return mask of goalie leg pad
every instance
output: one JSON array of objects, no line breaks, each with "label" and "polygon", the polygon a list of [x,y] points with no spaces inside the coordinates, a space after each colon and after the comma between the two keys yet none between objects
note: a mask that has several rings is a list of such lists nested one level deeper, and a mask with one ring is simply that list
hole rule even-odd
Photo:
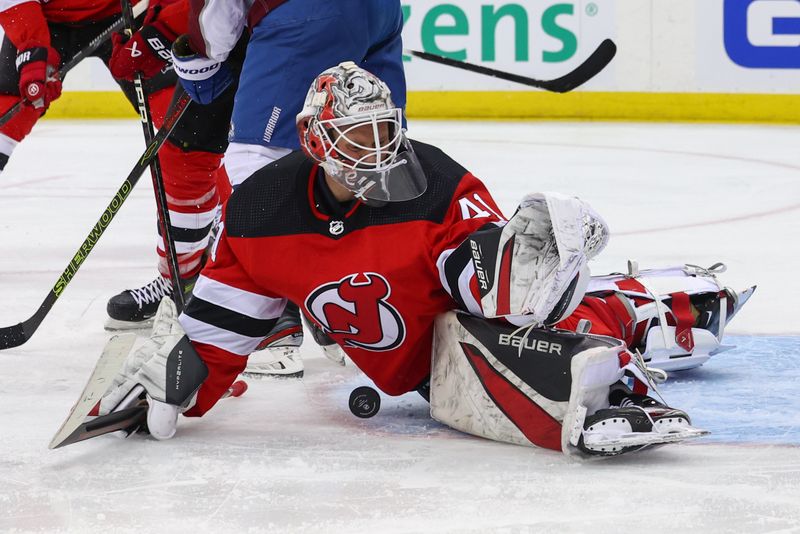
[{"label": "goalie leg pad", "polygon": [[449,426],[471,434],[495,440],[523,445],[535,445],[571,454],[575,452],[586,415],[609,406],[608,395],[610,387],[623,376],[619,356],[625,347],[620,341],[610,338],[537,328],[521,333],[513,326],[464,314],[450,312],[437,317],[435,328],[430,395],[432,417]]}]

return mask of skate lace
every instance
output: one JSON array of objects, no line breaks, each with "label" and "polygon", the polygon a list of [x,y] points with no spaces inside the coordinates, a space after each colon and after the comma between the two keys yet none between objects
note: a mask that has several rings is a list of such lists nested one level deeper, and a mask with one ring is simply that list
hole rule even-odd
[{"label": "skate lace", "polygon": [[727,266],[721,262],[717,262],[707,268],[692,264],[685,264],[686,270],[688,274],[694,275],[707,276],[715,279],[717,274],[721,274],[727,271]]},{"label": "skate lace", "polygon": [[622,368],[631,372],[636,378],[645,383],[655,396],[665,405],[667,404],[660,392],[657,385],[665,382],[668,377],[667,373],[663,370],[656,368],[648,367],[640,351],[638,349],[634,352],[628,351],[631,356],[631,361]]},{"label": "skate lace", "polygon": [[159,276],[151,282],[140,288],[128,290],[139,307],[141,307],[145,304],[161,301],[163,297],[171,294],[172,289],[170,281],[163,277]]}]

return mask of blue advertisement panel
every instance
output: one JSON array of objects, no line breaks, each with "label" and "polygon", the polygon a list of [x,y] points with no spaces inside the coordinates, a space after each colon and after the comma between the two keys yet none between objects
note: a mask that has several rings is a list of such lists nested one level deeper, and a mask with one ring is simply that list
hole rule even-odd
[{"label": "blue advertisement panel", "polygon": [[791,69],[800,68],[800,0],[724,0],[724,39],[725,49],[730,59],[740,66],[748,68]]}]

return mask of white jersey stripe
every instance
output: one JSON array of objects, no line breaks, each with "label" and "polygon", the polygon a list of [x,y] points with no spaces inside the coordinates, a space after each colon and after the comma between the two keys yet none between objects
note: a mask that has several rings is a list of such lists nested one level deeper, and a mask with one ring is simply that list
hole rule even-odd
[{"label": "white jersey stripe", "polygon": [[456,249],[447,249],[441,253],[436,263],[439,274],[440,281],[444,289],[454,298],[458,300],[459,296],[470,313],[478,316],[483,317],[482,309],[480,305],[473,295],[470,289],[470,281],[475,275],[474,265],[471,261],[467,263],[461,273],[459,274],[457,291],[454,295],[453,289],[448,282],[445,272],[445,263]]},{"label": "white jersey stripe", "polygon": [[241,356],[249,356],[263,339],[262,337],[255,338],[243,335],[213,326],[193,318],[185,314],[179,315],[179,321],[190,340],[214,346],[234,354]]},{"label": "white jersey stripe", "polygon": [[216,207],[209,211],[198,213],[181,213],[173,210],[169,210],[170,223],[172,227],[191,229],[200,229],[204,228],[213,222],[216,212]]},{"label": "white jersey stripe", "polygon": [[455,248],[451,248],[443,251],[439,256],[436,263],[437,269],[439,273],[440,282],[443,288],[452,296],[453,296],[452,290],[448,282],[445,272],[445,264],[448,259],[452,254]]},{"label": "white jersey stripe", "polygon": [[286,305],[286,299],[268,297],[233,287],[201,275],[198,279],[193,289],[193,294],[197,297],[208,302],[250,317],[261,320],[276,319],[280,317]]},{"label": "white jersey stripe", "polygon": [[[183,254],[192,253],[205,248],[208,244],[209,240],[209,236],[206,236],[203,240],[195,242],[186,242],[176,241],[175,244],[176,254]],[[163,238],[158,235],[157,247],[162,253],[165,251]]]},{"label": "white jersey stripe", "polygon": [[461,297],[468,311],[474,315],[481,317],[484,316],[481,305],[478,302],[474,297],[470,288],[470,282],[475,276],[475,271],[473,262],[469,261],[458,278],[458,284]]}]

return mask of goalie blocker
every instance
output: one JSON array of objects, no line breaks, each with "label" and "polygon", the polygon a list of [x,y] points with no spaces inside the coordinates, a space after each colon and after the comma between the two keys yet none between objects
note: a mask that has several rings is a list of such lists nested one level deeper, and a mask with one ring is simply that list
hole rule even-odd
[{"label": "goalie blocker", "polygon": [[654,387],[644,366],[627,351],[623,342],[609,337],[530,327],[519,328],[502,321],[490,321],[464,313],[449,312],[436,318],[430,385],[431,414],[433,418],[460,431],[502,442],[560,450],[567,455],[616,455],[653,445],[680,441],[707,433],[692,427],[688,416],[649,397],[631,393],[621,381],[627,374]]}]

